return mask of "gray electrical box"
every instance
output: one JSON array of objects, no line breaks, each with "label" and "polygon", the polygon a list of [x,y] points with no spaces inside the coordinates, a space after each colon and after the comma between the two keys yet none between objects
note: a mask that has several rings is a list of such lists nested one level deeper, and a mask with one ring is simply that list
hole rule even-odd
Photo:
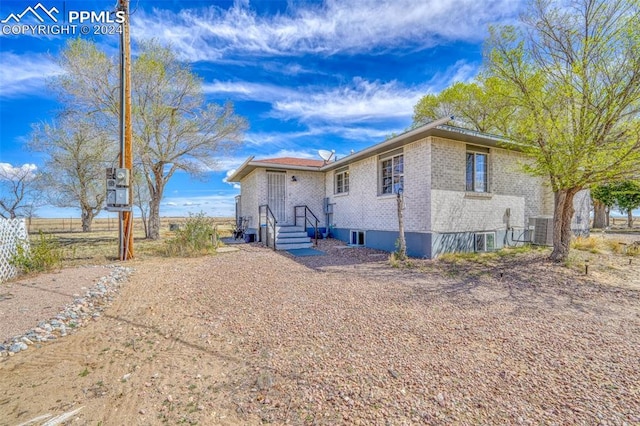
[{"label": "gray electrical box", "polygon": [[130,210],[130,203],[131,201],[129,196],[130,188],[130,173],[129,169],[121,168],[106,168],[106,210],[111,211],[121,211]]}]

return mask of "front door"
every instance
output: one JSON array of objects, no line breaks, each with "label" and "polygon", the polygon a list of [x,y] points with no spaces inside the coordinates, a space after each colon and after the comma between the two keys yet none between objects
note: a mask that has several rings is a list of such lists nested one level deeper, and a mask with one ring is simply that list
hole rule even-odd
[{"label": "front door", "polygon": [[278,223],[284,223],[286,220],[286,172],[267,171],[268,195],[268,204]]}]

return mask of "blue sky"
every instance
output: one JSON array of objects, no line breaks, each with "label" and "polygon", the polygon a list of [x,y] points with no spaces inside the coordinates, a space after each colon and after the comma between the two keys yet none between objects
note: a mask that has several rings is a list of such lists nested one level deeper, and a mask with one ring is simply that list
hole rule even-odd
[{"label": "blue sky", "polygon": [[[131,0],[133,54],[139,41],[152,38],[171,46],[203,81],[203,89],[209,102],[222,103],[229,100],[235,104],[237,113],[247,118],[249,125],[242,147],[235,152],[219,159],[219,169],[208,174],[204,180],[194,180],[183,173],[177,173],[167,186],[161,208],[161,216],[171,216],[202,212],[212,216],[233,215],[234,196],[240,190],[224,181],[227,174],[251,155],[261,158],[288,156],[318,158],[317,149],[334,149],[338,156],[378,143],[391,134],[402,132],[410,125],[414,106],[423,95],[438,92],[456,81],[468,81],[477,74],[482,60],[482,44],[490,24],[514,23],[524,6],[522,0],[433,0],[239,1],[159,1]],[[33,163],[37,166],[41,160],[23,148],[32,124],[51,120],[59,106],[46,88],[47,79],[62,73],[54,61],[60,50],[71,37],[91,39],[108,52],[117,53],[119,35],[79,34],[81,25],[77,23],[76,34],[39,34],[11,28],[15,21],[11,20],[0,27],[0,162],[15,167]],[[47,10],[58,9],[57,18],[68,17],[71,11],[112,11],[117,0],[30,0],[1,0],[0,21],[41,4]],[[78,211],[44,206],[35,213],[41,217],[61,217],[80,216]],[[36,24],[36,18],[27,13],[19,23]],[[93,32],[94,23],[88,22],[89,31]],[[47,25],[55,24],[44,16]]]}]

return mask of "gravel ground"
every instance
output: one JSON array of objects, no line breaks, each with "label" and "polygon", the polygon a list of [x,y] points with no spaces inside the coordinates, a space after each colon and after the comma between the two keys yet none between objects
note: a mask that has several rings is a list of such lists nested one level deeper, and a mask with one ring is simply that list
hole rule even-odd
[{"label": "gravel ground", "polygon": [[[77,410],[73,424],[261,424],[615,424],[640,424],[640,259],[581,252],[574,254],[570,268],[545,262],[546,252],[472,262],[439,262],[416,260],[397,268],[389,266],[388,254],[366,249],[345,248],[329,239],[318,247],[329,255],[297,258],[250,244],[237,246],[242,250],[204,258],[180,260],[152,259],[130,263],[136,271],[100,319],[64,338],[0,361],[0,424],[17,424],[40,416]],[[589,258],[589,275],[582,270],[585,258]]]}]

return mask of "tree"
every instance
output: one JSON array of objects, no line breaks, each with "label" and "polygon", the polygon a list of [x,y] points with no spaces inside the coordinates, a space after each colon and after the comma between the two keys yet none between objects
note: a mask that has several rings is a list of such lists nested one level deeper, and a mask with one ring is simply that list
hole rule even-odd
[{"label": "tree", "polygon": [[115,150],[116,142],[94,124],[84,114],[68,114],[55,123],[35,125],[28,146],[31,151],[44,153],[46,157],[42,170],[40,184],[51,204],[60,207],[73,207],[81,209],[82,232],[90,232],[94,217],[103,209],[106,196],[105,179],[105,168],[115,163],[116,157]]},{"label": "tree", "polygon": [[621,213],[627,213],[627,224],[628,228],[633,228],[633,216],[632,211],[640,206],[640,183],[631,180],[617,183],[614,188],[614,194],[616,202],[616,206],[620,209]]},{"label": "tree", "polygon": [[195,177],[216,167],[216,156],[237,146],[247,125],[245,120],[234,113],[233,105],[229,102],[223,106],[205,103],[202,93],[201,82],[187,67],[177,61],[172,51],[153,42],[143,43],[142,52],[135,62],[133,68],[134,136],[137,142],[135,148],[141,162],[151,198],[149,205],[149,238],[159,239],[159,210],[165,186],[176,171],[183,170]]},{"label": "tree", "polygon": [[0,163],[0,217],[8,219],[13,219],[19,217],[30,217],[35,209],[35,203],[38,199],[36,188],[36,173],[37,168],[35,164],[24,164],[20,167],[15,167],[8,163]]},{"label": "tree", "polygon": [[[223,106],[205,102],[200,79],[185,65],[179,62],[171,50],[153,41],[141,43],[139,56],[134,59],[132,67],[132,98],[134,153],[141,165],[144,178],[150,192],[148,230],[149,239],[159,239],[160,205],[166,185],[176,171],[181,170],[193,176],[201,176],[216,166],[216,157],[238,145],[247,126],[246,121],[235,114],[232,103],[228,103]],[[61,89],[61,96],[68,98],[75,108],[102,118],[106,126],[116,129],[119,107],[116,58],[110,58],[90,42],[78,39],[68,44],[59,61],[66,73],[53,82]]]},{"label": "tree", "polygon": [[511,94],[507,99],[514,111],[514,119],[507,135],[522,144],[525,151],[536,161],[528,169],[533,175],[548,176],[554,195],[554,215],[552,260],[563,261],[568,257],[572,233],[570,226],[574,211],[573,196],[583,188],[602,183],[629,178],[640,169],[640,70],[640,33],[637,28],[640,17],[638,0],[533,0],[529,13],[523,19],[523,27],[504,26],[491,28],[486,53],[486,74],[498,80],[504,88],[498,94]]},{"label": "tree", "polygon": [[479,77],[473,82],[469,83],[457,82],[436,95],[430,94],[425,95],[414,107],[413,126],[417,126],[447,116],[454,116],[456,124],[461,127],[480,132],[505,134],[508,127],[511,111],[504,99],[505,97],[496,96],[496,92],[504,88],[497,79]]},{"label": "tree", "polygon": [[609,216],[611,208],[615,206],[616,202],[614,188],[613,184],[604,183],[606,184],[597,185],[591,188],[590,192],[594,203],[594,219],[593,228],[601,229],[609,226],[610,220],[610,216]]},{"label": "tree", "polygon": [[133,198],[134,196],[133,204],[137,206],[140,212],[142,222],[145,234],[145,238],[149,238],[148,218],[149,212],[150,197],[149,188],[146,181],[142,175],[141,177],[141,169],[134,166],[134,173],[131,181],[133,186]]}]

